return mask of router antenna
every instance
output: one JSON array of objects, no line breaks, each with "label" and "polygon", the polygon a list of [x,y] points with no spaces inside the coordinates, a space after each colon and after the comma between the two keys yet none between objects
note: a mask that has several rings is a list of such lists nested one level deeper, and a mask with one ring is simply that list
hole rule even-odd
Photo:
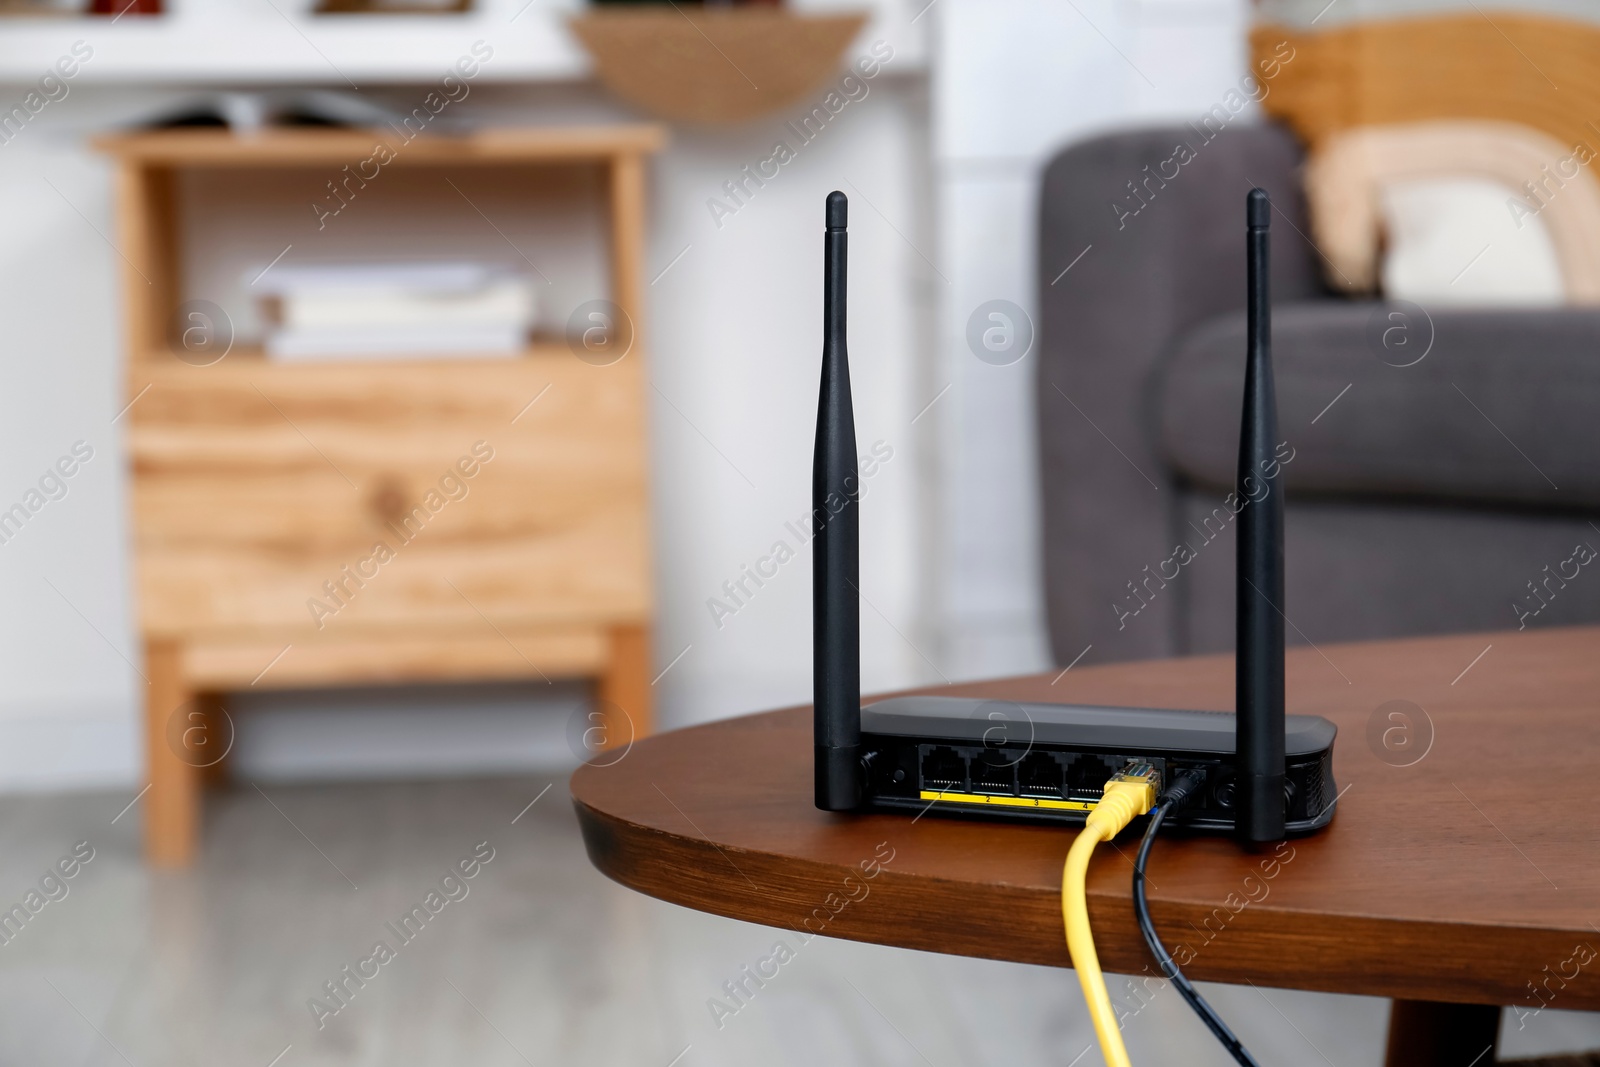
[{"label": "router antenna", "polygon": [[815,805],[825,811],[844,811],[856,808],[861,798],[859,606],[858,579],[859,546],[858,479],[854,423],[846,345],[847,197],[836,190],[827,196],[824,268],[824,340],[814,458],[812,519],[814,536],[813,661]]},{"label": "router antenna", "polygon": [[1236,567],[1236,831],[1248,842],[1272,842],[1285,837],[1285,678],[1283,498],[1274,451],[1277,423],[1271,354],[1268,260],[1271,205],[1266,191],[1254,187],[1247,196],[1247,356],[1237,489],[1244,504],[1239,520]]}]

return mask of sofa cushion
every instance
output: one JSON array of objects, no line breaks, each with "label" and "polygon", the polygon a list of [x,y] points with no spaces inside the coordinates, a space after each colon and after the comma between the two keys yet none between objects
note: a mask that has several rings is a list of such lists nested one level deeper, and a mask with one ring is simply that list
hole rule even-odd
[{"label": "sofa cushion", "polygon": [[[1435,499],[1494,504],[1533,504],[1558,509],[1600,508],[1600,310],[1571,308],[1534,311],[1441,309],[1430,312],[1413,304],[1319,301],[1274,307],[1273,338],[1280,435],[1295,451],[1284,471],[1289,492]],[[1235,312],[1206,321],[1181,337],[1154,381],[1159,443],[1173,472],[1199,485],[1225,489],[1235,483],[1245,348],[1245,316]]]},{"label": "sofa cushion", "polygon": [[[1600,183],[1576,163],[1571,146],[1522,123],[1454,119],[1429,122],[1360,126],[1331,135],[1306,163],[1305,186],[1312,227],[1331,287],[1346,292],[1372,292],[1377,286],[1381,258],[1384,292],[1389,298],[1459,306],[1600,304]],[[1522,187],[1561,167],[1578,171],[1550,201],[1531,199]],[[1406,293],[1396,285],[1418,286]],[[1419,295],[1424,287],[1435,296]]]}]

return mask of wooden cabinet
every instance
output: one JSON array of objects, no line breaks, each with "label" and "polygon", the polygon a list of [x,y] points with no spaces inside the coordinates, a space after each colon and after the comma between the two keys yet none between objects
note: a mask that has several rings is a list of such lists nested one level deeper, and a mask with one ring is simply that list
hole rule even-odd
[{"label": "wooden cabinet", "polygon": [[214,131],[167,131],[106,138],[102,144],[119,166],[119,249],[124,259],[128,404],[122,417],[132,464],[132,515],[139,623],[145,645],[146,711],[151,787],[145,801],[148,855],[158,863],[185,863],[195,850],[203,773],[232,737],[216,696],[235,689],[443,680],[594,677],[612,742],[648,732],[651,592],[644,359],[639,277],[643,240],[644,160],[663,140],[655,127],[618,127],[417,138],[386,166],[437,168],[443,177],[470,168],[590,167],[604,184],[609,295],[632,340],[620,359],[580,359],[567,339],[531,344],[522,357],[283,363],[240,344],[211,354],[182,331],[215,327],[190,312],[180,270],[183,170],[329,168],[368,157],[377,134],[352,131],[280,132],[244,139]]}]

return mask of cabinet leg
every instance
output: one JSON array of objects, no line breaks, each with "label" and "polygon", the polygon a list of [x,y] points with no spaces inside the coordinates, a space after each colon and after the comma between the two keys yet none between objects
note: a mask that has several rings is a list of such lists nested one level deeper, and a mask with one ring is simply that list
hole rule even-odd
[{"label": "cabinet leg", "polygon": [[1386,1067],[1490,1067],[1494,1062],[1502,1009],[1495,1006],[1403,1000],[1393,1000],[1388,1033]]},{"label": "cabinet leg", "polygon": [[[650,734],[653,728],[653,693],[651,683],[651,655],[649,633],[644,626],[618,626],[611,631],[609,660],[597,686],[597,695],[600,700],[621,709],[628,721],[620,724],[607,724],[605,749],[628,744],[631,738],[641,738]],[[601,711],[609,713],[610,709],[603,706]]]},{"label": "cabinet leg", "polygon": [[199,763],[199,779],[203,787],[215,787],[225,784],[229,777],[229,765],[227,757],[233,741],[233,724],[229,717],[226,693],[205,691],[194,698],[196,709],[201,715],[199,722],[207,746],[215,746],[215,751],[205,751],[193,761]]},{"label": "cabinet leg", "polygon": [[[156,866],[184,866],[192,860],[196,847],[199,824],[200,771],[184,759],[171,742],[170,719],[193,698],[182,673],[181,646],[173,642],[151,641],[146,646],[145,667],[148,677],[145,707],[147,756],[150,787],[143,804],[147,861]],[[181,736],[184,725],[180,724],[178,731]]]}]

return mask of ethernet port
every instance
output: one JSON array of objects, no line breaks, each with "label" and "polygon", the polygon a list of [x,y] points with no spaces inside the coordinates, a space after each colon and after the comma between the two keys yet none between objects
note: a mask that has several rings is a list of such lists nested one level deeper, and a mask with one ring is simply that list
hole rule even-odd
[{"label": "ethernet port", "polygon": [[970,766],[973,791],[991,794],[1016,795],[1016,759],[1013,753],[1002,750],[986,750],[981,758],[974,759]]},{"label": "ethernet port", "polygon": [[1081,798],[1097,799],[1103,796],[1105,783],[1116,770],[1116,763],[1101,756],[1087,755],[1080,755],[1072,763],[1067,772],[1067,782],[1069,795]]},{"label": "ethernet port", "polygon": [[966,786],[966,759],[954,749],[942,746],[932,746],[923,755],[921,771],[923,789],[944,790],[964,790]]},{"label": "ethernet port", "polygon": [[1018,768],[1020,791],[1023,796],[1041,796],[1059,798],[1063,796],[1064,775],[1062,765],[1052,754],[1045,752],[1033,752],[1023,759]]}]

